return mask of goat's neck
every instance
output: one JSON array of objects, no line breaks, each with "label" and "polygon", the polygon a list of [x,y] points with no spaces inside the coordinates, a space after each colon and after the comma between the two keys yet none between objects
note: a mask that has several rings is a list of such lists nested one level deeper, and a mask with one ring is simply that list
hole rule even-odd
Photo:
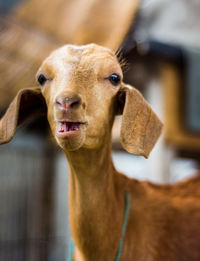
[{"label": "goat's neck", "polygon": [[82,257],[83,260],[112,260],[117,250],[119,242],[123,220],[124,198],[124,193],[119,191],[116,172],[113,166],[111,155],[111,148],[110,144],[96,150],[91,150],[81,149],[77,151],[66,153],[69,165],[70,174],[69,175],[69,207],[71,228],[75,243],[81,253],[85,253]]}]

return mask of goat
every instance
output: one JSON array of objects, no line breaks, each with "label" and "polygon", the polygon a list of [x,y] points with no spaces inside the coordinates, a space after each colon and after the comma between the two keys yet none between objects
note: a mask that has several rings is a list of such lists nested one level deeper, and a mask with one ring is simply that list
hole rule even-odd
[{"label": "goat", "polygon": [[76,246],[74,260],[91,261],[108,261],[112,260],[131,261],[200,261],[200,178],[197,174],[195,178],[172,185],[157,185],[129,178],[115,170],[112,162],[111,151],[111,132],[114,116],[122,113],[121,142],[124,148],[130,153],[147,157],[155,144],[162,130],[162,124],[149,105],[135,88],[124,83],[121,67],[114,53],[109,49],[93,44],[82,46],[66,45],[54,51],[44,61],[38,71],[36,77],[40,86],[33,88],[22,89],[10,105],[0,122],[0,143],[5,143],[11,141],[17,126],[38,113],[46,113],[52,133],[57,143],[63,150],[68,161],[69,169],[69,211],[71,232]]}]

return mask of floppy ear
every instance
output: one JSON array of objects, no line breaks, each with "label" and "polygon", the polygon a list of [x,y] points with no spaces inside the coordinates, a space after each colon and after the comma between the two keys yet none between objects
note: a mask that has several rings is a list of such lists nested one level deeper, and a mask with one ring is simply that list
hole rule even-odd
[{"label": "floppy ear", "polygon": [[120,139],[121,143],[125,150],[132,154],[141,155],[147,158],[155,144],[161,133],[162,127],[163,125],[148,103],[144,99],[140,92],[133,87],[129,85],[123,85],[123,86],[119,93],[118,99],[120,100],[119,105],[119,110],[123,111],[122,118],[122,124],[121,128]]},{"label": "floppy ear", "polygon": [[20,90],[15,98],[9,106],[5,114],[0,120],[0,144],[3,144],[9,142],[13,137],[15,133],[17,127],[27,119],[33,116],[39,116],[37,115],[46,113],[46,104],[44,99],[41,93],[40,88],[36,87],[38,88],[29,88]]}]

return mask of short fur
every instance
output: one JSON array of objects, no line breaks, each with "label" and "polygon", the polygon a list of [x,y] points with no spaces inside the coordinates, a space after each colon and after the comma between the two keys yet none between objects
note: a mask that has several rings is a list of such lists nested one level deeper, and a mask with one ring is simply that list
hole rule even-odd
[{"label": "short fur", "polygon": [[[159,186],[129,178],[115,170],[111,156],[111,130],[115,114],[123,113],[121,132],[121,142],[125,149],[131,153],[147,157],[152,149],[161,132],[162,124],[151,108],[136,89],[121,82],[115,87],[108,78],[111,74],[116,73],[122,78],[122,71],[114,53],[108,49],[92,44],[81,47],[68,45],[53,52],[43,63],[38,72],[37,77],[42,73],[48,79],[43,86],[35,88],[22,90],[15,99],[0,122],[0,143],[6,143],[13,137],[16,127],[27,118],[29,113],[33,115],[39,108],[42,113],[46,112],[52,132],[58,145],[63,149],[69,164],[69,207],[71,231],[76,247],[75,261],[106,261],[115,260],[119,244],[122,229],[125,205],[125,192],[128,191],[130,195],[130,211],[122,254],[120,261],[189,261],[200,261],[200,176],[171,186]],[[57,132],[59,121],[82,122],[81,126],[76,135],[60,136]],[[78,102],[64,109],[58,102],[59,98],[73,99],[78,97]]]}]

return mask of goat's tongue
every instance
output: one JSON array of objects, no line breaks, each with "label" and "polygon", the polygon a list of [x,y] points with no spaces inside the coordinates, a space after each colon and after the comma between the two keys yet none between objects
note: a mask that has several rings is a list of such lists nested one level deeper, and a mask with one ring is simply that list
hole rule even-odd
[{"label": "goat's tongue", "polygon": [[69,129],[68,123],[66,122],[60,122],[58,132],[63,133],[63,132],[67,132]]},{"label": "goat's tongue", "polygon": [[61,133],[65,132],[74,131],[78,130],[80,123],[66,122],[60,122],[59,125],[58,132]]}]

